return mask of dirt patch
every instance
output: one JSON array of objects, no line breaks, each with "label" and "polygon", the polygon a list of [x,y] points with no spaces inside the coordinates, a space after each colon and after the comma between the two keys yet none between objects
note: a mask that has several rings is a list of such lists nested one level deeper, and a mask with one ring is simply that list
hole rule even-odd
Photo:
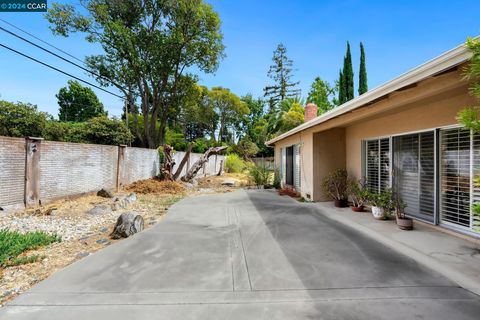
[{"label": "dirt patch", "polygon": [[141,180],[134,183],[126,187],[126,190],[140,194],[181,194],[185,193],[186,189],[183,184],[177,182],[171,181],[162,181],[158,179],[154,178],[154,179]]},{"label": "dirt patch", "polygon": [[245,187],[250,185],[249,177],[245,174],[237,173],[226,173],[221,176],[210,176],[202,178],[197,179],[199,188],[208,188],[221,189],[230,188],[233,186],[226,186],[222,184],[226,181],[230,180],[235,182],[234,188]]}]

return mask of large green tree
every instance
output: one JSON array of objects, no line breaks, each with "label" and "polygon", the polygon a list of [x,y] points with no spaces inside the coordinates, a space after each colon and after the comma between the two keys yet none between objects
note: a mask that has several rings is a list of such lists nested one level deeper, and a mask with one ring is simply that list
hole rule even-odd
[{"label": "large green tree", "polygon": [[59,118],[61,121],[82,122],[94,117],[106,115],[103,105],[91,88],[82,86],[78,81],[72,80],[68,80],[68,87],[61,88],[56,96],[58,100],[59,110]]},{"label": "large green tree", "polygon": [[249,110],[246,104],[236,95],[226,88],[218,87],[213,87],[209,93],[210,102],[218,117],[218,135],[217,142],[233,142],[238,135],[240,130],[241,122],[242,117],[249,113]]},{"label": "large green tree", "polygon": [[294,98],[300,95],[301,91],[298,88],[299,82],[292,81],[293,73],[293,61],[287,57],[287,48],[281,42],[273,53],[273,57],[272,59],[273,63],[270,67],[267,74],[269,78],[273,80],[274,84],[264,87],[264,95],[268,100],[270,106],[270,110],[273,110],[279,103],[287,98]]},{"label": "large green tree", "polygon": [[366,67],[365,56],[364,47],[362,42],[360,42],[360,56],[359,77],[359,84],[358,91],[359,95],[363,95],[362,94],[367,92],[368,90],[367,72]]},{"label": "large green tree", "polygon": [[178,97],[179,83],[183,77],[190,77],[185,71],[193,69],[208,73],[214,72],[223,54],[224,47],[222,43],[223,36],[220,31],[220,18],[210,5],[201,0],[122,0],[91,0],[82,2],[84,8],[77,9],[74,5],[54,3],[49,11],[47,16],[54,34],[64,36],[77,32],[85,33],[87,41],[99,44],[103,50],[102,54],[87,57],[86,62],[89,68],[101,76],[96,78],[103,86],[114,85],[121,91],[130,104],[138,102],[140,107],[142,126],[133,126],[142,130],[136,130],[137,137],[143,145],[153,148],[164,142],[168,119],[174,107],[178,106]]},{"label": "large green tree", "polygon": [[336,92],[336,88],[331,86],[328,82],[324,81],[319,77],[316,77],[314,81],[311,86],[310,90],[307,97],[307,103],[311,102],[317,105],[318,109],[317,115],[322,114],[330,110],[334,107],[332,100]]}]

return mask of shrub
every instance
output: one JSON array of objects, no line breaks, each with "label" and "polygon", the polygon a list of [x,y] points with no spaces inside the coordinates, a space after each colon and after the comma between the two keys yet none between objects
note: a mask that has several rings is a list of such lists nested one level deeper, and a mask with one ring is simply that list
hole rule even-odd
[{"label": "shrub", "polygon": [[233,173],[238,173],[243,172],[246,168],[246,164],[237,154],[233,153],[226,156],[225,161],[224,167],[226,172]]},{"label": "shrub", "polygon": [[267,170],[267,167],[264,165],[251,165],[249,169],[249,174],[251,179],[256,186],[268,186],[271,171]]},{"label": "shrub", "polygon": [[27,262],[36,259],[30,258],[32,259],[27,258],[17,259],[20,254],[26,251],[36,249],[40,247],[48,245],[54,242],[58,242],[61,240],[59,236],[55,235],[50,235],[40,231],[30,232],[23,234],[17,231],[11,231],[4,229],[0,231],[0,266],[4,267],[13,264],[18,264],[19,261]]},{"label": "shrub", "polygon": [[45,129],[46,123],[51,117],[46,113],[38,111],[36,106],[34,105],[22,103],[13,103],[5,101],[0,101],[0,135],[18,137],[32,136],[35,137],[42,137]]},{"label": "shrub", "polygon": [[348,199],[347,185],[348,177],[348,172],[344,169],[337,169],[328,174],[323,180],[322,186],[325,193],[331,197],[336,200],[344,200]]},{"label": "shrub", "polygon": [[365,184],[353,178],[349,178],[348,180],[347,191],[350,196],[352,200],[354,208],[355,207],[359,207],[363,206],[367,202],[369,194],[369,192]]},{"label": "shrub", "polygon": [[111,119],[105,116],[90,118],[85,124],[85,137],[88,142],[102,144],[112,145],[127,144],[133,140],[133,136],[129,130],[123,122],[123,121],[116,119]]}]

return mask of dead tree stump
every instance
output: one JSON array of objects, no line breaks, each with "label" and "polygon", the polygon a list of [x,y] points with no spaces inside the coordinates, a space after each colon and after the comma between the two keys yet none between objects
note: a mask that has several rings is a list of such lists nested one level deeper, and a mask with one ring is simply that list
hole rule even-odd
[{"label": "dead tree stump", "polygon": [[193,179],[199,170],[203,168],[204,164],[209,161],[208,160],[210,156],[215,155],[224,150],[228,147],[225,146],[222,146],[218,147],[213,147],[208,149],[192,166],[187,172],[181,179],[182,181],[187,182]]},{"label": "dead tree stump", "polygon": [[117,220],[116,224],[113,231],[110,235],[111,238],[114,239],[126,238],[134,234],[143,230],[144,228],[144,221],[143,217],[135,212],[128,212],[120,215]]}]

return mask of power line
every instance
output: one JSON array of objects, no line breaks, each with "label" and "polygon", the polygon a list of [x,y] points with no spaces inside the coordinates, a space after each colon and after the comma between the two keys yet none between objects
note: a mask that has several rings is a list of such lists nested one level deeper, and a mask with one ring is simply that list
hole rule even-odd
[{"label": "power line", "polygon": [[0,26],[0,30],[1,30],[36,47],[58,58],[79,68],[87,72],[96,76],[104,79],[116,86],[121,88],[125,91],[128,91],[124,88],[123,88],[110,79],[104,76],[90,70],[82,66],[63,57],[37,44],[23,37]]},{"label": "power line", "polygon": [[45,41],[29,32],[1,18],[0,17],[0,21],[1,21],[10,26],[24,33],[41,42],[49,46],[78,61],[82,63],[84,62],[84,61],[61,49]]},{"label": "power line", "polygon": [[5,45],[1,43],[0,42],[0,46],[4,48],[20,55],[31,60],[43,65],[47,67],[63,74],[75,79],[91,86],[105,92],[117,97],[125,101],[124,97],[112,92],[105,89],[92,83],[66,72],[48,64],[30,56],[23,53]]}]

